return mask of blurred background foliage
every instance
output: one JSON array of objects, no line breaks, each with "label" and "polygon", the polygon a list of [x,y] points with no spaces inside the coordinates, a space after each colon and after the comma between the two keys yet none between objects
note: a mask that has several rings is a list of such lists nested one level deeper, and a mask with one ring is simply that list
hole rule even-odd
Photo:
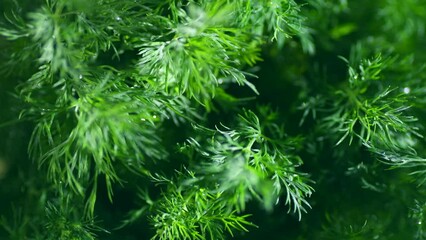
[{"label": "blurred background foliage", "polygon": [[[424,183],[425,174],[415,175],[411,174],[426,167],[421,158],[426,156],[426,146],[423,138],[414,138],[415,144],[407,143],[415,151],[419,164],[408,167],[393,168],[373,150],[366,148],[362,138],[349,144],[349,138],[336,145],[341,136],[322,125],[327,117],[332,115],[332,101],[338,101],[335,89],[345,89],[348,84],[348,65],[356,64],[362,59],[370,59],[380,53],[384,57],[397,57],[383,75],[387,84],[394,86],[395,99],[402,93],[407,98],[406,103],[412,107],[406,111],[417,118],[418,132],[423,135],[426,118],[426,73],[425,69],[426,53],[426,0],[357,0],[299,0],[301,15],[305,18],[306,34],[310,36],[310,44],[303,36],[295,35],[282,45],[268,44],[262,48],[261,61],[251,70],[259,77],[250,79],[260,94],[253,99],[252,91],[232,85],[226,90],[234,96],[248,100],[233,105],[218,96],[216,108],[207,115],[207,124],[229,123],[231,115],[243,106],[250,108],[265,104],[280,112],[280,121],[289,135],[303,137],[303,146],[297,150],[304,162],[301,171],[309,174],[314,192],[308,200],[312,208],[298,220],[297,214],[287,214],[288,208],[282,201],[270,212],[265,211],[258,203],[248,202],[245,211],[253,215],[248,219],[259,227],[234,235],[236,239],[297,239],[426,239],[426,193]],[[117,229],[117,219],[121,219],[129,211],[140,206],[136,199],[140,188],[145,188],[155,196],[160,196],[160,192],[143,178],[128,176],[126,186],[114,185],[114,201],[109,203],[105,184],[99,184],[94,222],[85,223],[77,214],[70,219],[68,213],[76,201],[66,190],[54,195],[45,175],[27,155],[27,147],[34,125],[30,122],[17,120],[23,105],[14,95],[17,86],[31,77],[34,65],[9,62],[13,58],[29,59],[33,56],[14,56],[20,52],[14,50],[27,47],[25,40],[10,43],[5,37],[0,37],[0,75],[0,226],[0,239],[33,239],[26,237],[29,232],[39,232],[39,236],[45,236],[43,231],[49,230],[51,239],[68,239],[55,233],[55,229],[73,225],[70,231],[78,231],[72,236],[81,236],[75,239],[91,239],[95,237],[85,235],[85,229],[92,226],[99,239],[147,239],[156,234],[143,217],[127,227]],[[1,22],[5,23],[15,14],[26,18],[28,13],[39,7],[42,1],[19,1],[3,0],[0,4]],[[169,152],[176,152],[175,145],[194,133],[193,129],[186,126],[176,127],[167,121],[161,135]],[[168,163],[164,165],[164,171],[171,171],[179,165],[180,154],[172,154]],[[47,200],[65,207],[59,210],[53,205],[46,205]],[[110,55],[106,54],[105,58],[98,61],[111,62]],[[401,135],[402,141],[411,141],[409,137]],[[95,224],[109,231],[98,230]],[[389,87],[379,85],[379,90]],[[62,226],[46,224],[53,222]],[[338,57],[348,59],[348,63]]]}]

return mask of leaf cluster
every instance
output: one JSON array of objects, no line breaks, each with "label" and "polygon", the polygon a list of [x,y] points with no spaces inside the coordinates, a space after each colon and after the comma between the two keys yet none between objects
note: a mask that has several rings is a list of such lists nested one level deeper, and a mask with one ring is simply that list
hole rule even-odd
[{"label": "leaf cluster", "polygon": [[351,61],[344,59],[348,64],[348,80],[336,88],[331,89],[333,99],[324,99],[319,96],[304,104],[299,108],[304,111],[304,116],[311,114],[316,117],[317,111],[325,113],[322,119],[321,128],[333,134],[337,146],[348,138],[350,145],[354,139],[358,139],[359,144],[372,145],[377,144],[392,149],[398,148],[400,144],[399,140],[394,136],[399,135],[403,135],[407,138],[412,138],[421,137],[415,116],[410,115],[411,102],[410,92],[410,88],[406,87],[404,88],[396,85],[399,79],[392,78],[386,71],[391,71],[391,67],[399,60],[394,57],[384,57],[379,54],[371,58],[360,59],[355,68],[353,65],[358,53],[355,48]]},{"label": "leaf cluster", "polygon": [[[100,182],[104,183],[108,199],[112,203],[114,185],[125,184],[123,171],[151,177],[153,171],[150,167],[170,158],[161,136],[165,124],[173,123],[174,127],[200,120],[206,112],[212,111],[216,94],[228,96],[225,90],[228,86],[243,85],[258,93],[248,78],[255,76],[245,71],[261,60],[260,53],[265,41],[277,41],[280,46],[292,35],[303,35],[308,43],[308,35],[302,24],[304,18],[299,14],[299,5],[292,1],[183,1],[175,0],[161,1],[99,0],[87,2],[79,0],[46,0],[35,9],[25,12],[16,1],[17,11],[9,14],[5,23],[0,26],[0,35],[11,42],[11,46],[25,45],[21,52],[17,50],[7,63],[10,75],[26,63],[29,67],[26,79],[19,84],[16,95],[22,100],[21,119],[33,121],[34,127],[28,148],[29,153],[54,187],[49,193],[53,194],[65,191],[76,199],[76,208],[65,210],[55,205],[48,205],[46,221],[53,238],[69,238],[94,239],[89,221],[95,214]],[[193,177],[205,186],[193,191],[183,190],[178,185],[172,186],[156,202],[155,214],[150,218],[158,231],[154,238],[215,239],[225,237],[225,232],[244,231],[251,225],[246,219],[248,215],[236,216],[245,209],[245,198],[251,195],[262,201],[267,209],[272,209],[272,204],[283,191],[287,193],[286,202],[299,216],[308,204],[305,198],[313,192],[304,174],[299,173],[294,169],[302,160],[283,152],[287,145],[276,140],[265,140],[257,117],[248,111],[245,117],[241,117],[241,144],[253,144],[240,149],[243,153],[232,153],[228,164],[239,163],[233,159],[244,157],[247,168],[254,171],[248,178],[257,177],[258,182],[244,186],[246,179],[233,182],[233,188],[239,189],[239,197],[232,197],[232,188],[214,188],[201,177],[210,171],[207,165]],[[187,203],[190,213],[185,218],[184,207]],[[272,124],[269,131],[283,131]],[[224,151],[231,143],[222,142]],[[217,131],[225,136],[233,132]],[[196,220],[189,218],[194,214],[200,216]],[[76,215],[85,217],[74,221]],[[280,132],[275,138],[285,137]],[[182,222],[174,221],[180,215]]]},{"label": "leaf cluster", "polygon": [[214,194],[199,186],[184,187],[178,186],[173,181],[168,181],[168,186],[167,191],[163,193],[161,200],[154,205],[155,210],[153,215],[149,217],[157,232],[152,239],[168,239],[172,238],[185,239],[198,239],[202,240],[209,239],[225,239],[227,233],[233,235],[235,231],[248,231],[247,226],[255,226],[247,220],[249,215],[238,216],[235,211],[229,211],[226,203],[222,198],[220,193]]},{"label": "leaf cluster", "polygon": [[288,137],[284,132],[283,128],[276,124],[277,113],[264,106],[260,111],[262,122],[254,112],[247,110],[238,117],[236,126],[232,128],[224,126],[215,130],[194,126],[209,140],[200,142],[192,137],[182,149],[192,158],[195,163],[194,170],[198,181],[207,184],[214,193],[221,193],[231,208],[240,212],[244,210],[247,201],[253,198],[261,202],[265,209],[272,210],[274,205],[278,203],[280,196],[284,194],[285,204],[289,206],[289,211],[297,213],[300,220],[301,212],[306,212],[306,207],[310,207],[306,199],[314,192],[307,175],[295,169],[302,164],[302,160],[294,152],[300,143],[300,139]]},{"label": "leaf cluster", "polygon": [[[0,118],[0,135],[0,194],[0,210],[7,209],[11,202],[22,206],[0,218],[0,238],[25,239],[111,239],[117,238],[192,239],[262,238],[265,231],[277,238],[302,239],[424,239],[425,192],[412,182],[423,184],[426,178],[425,146],[422,138],[426,109],[425,65],[419,64],[426,59],[423,42],[426,12],[424,0],[395,1],[297,0],[137,0],[54,0],[32,1],[4,0],[0,6],[12,7],[0,21],[0,55],[2,79]],[[112,230],[124,213],[130,211],[122,227],[110,233],[95,226],[100,224]],[[18,141],[29,142],[28,155],[12,152]],[[152,231],[140,227],[142,216],[151,224]],[[281,114],[264,106],[265,101],[286,112]],[[262,106],[255,110],[239,110],[240,106],[255,109],[253,99]],[[6,92],[17,86],[13,101]],[[245,233],[256,224],[261,230]],[[15,111],[20,119],[9,121]],[[104,222],[94,222],[94,216],[100,216]],[[129,223],[138,224],[133,230]]]}]

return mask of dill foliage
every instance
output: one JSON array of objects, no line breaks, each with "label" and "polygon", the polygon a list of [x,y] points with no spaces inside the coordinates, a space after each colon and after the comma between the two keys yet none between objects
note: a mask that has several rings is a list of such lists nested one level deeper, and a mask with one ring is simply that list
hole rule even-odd
[{"label": "dill foliage", "polygon": [[424,42],[426,4],[424,0],[395,1],[297,0],[90,0],[5,0],[0,3],[0,45],[1,49],[0,140],[0,239],[193,239],[202,240],[225,239],[259,239],[267,234],[273,239],[348,239],[426,239],[426,195],[426,146],[424,142],[424,123],[426,119],[426,51]]}]

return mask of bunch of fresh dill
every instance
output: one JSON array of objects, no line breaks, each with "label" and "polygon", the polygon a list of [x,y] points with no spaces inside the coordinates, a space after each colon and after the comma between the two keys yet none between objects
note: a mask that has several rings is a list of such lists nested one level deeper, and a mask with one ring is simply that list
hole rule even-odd
[{"label": "bunch of fresh dill", "polygon": [[267,233],[273,239],[425,239],[426,193],[423,189],[426,178],[426,145],[423,138],[426,103],[426,57],[424,40],[426,0],[380,0],[376,1],[316,0],[301,1],[289,0],[40,0],[33,1],[4,0],[0,5],[4,16],[0,20],[1,71],[0,146],[0,238],[9,239],[234,239],[258,239]]}]

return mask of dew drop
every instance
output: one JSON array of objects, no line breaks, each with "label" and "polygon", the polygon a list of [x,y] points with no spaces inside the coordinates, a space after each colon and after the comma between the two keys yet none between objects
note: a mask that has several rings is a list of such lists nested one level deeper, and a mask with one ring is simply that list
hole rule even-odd
[{"label": "dew drop", "polygon": [[118,16],[114,19],[116,19],[116,21],[122,21],[122,18]]},{"label": "dew drop", "polygon": [[422,221],[418,221],[418,225],[421,225],[422,223]]},{"label": "dew drop", "polygon": [[403,91],[405,94],[409,94],[411,90],[409,87],[405,87],[403,90]]},{"label": "dew drop", "polygon": [[145,118],[141,118],[141,121],[146,121],[146,119]]},{"label": "dew drop", "polygon": [[83,77],[81,73],[79,76],[79,79],[83,79]]}]

